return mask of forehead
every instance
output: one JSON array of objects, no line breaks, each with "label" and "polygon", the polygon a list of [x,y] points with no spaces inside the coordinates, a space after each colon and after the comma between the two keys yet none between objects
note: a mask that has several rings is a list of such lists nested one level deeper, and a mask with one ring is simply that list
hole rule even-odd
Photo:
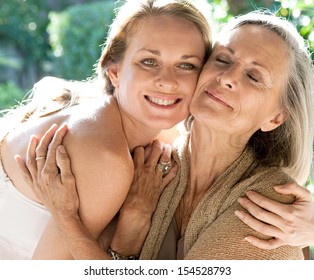
[{"label": "forehead", "polygon": [[236,28],[227,34],[222,34],[222,35],[217,42],[217,47],[221,46],[226,48],[235,55],[252,62],[257,62],[277,71],[282,71],[287,68],[288,65],[291,58],[289,49],[287,43],[276,33],[270,30],[266,27],[252,24],[247,24]]},{"label": "forehead", "polygon": [[[202,37],[202,35],[195,23],[182,17],[171,15],[155,15],[149,16],[137,20],[135,24],[131,28],[131,32],[128,34],[131,40],[133,36],[145,38],[150,39],[150,38],[159,37],[167,37],[172,36],[177,33],[177,35],[184,36],[188,33],[188,36],[197,37]],[[147,38],[147,33],[149,35]]]}]

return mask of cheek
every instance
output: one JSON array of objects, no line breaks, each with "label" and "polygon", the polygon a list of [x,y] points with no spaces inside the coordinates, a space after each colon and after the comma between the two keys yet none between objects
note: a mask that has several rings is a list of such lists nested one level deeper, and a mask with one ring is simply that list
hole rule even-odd
[{"label": "cheek", "polygon": [[184,91],[186,96],[190,99],[192,99],[193,96],[197,86],[198,79],[198,75],[193,76],[195,77],[184,77],[179,81],[182,91]]}]

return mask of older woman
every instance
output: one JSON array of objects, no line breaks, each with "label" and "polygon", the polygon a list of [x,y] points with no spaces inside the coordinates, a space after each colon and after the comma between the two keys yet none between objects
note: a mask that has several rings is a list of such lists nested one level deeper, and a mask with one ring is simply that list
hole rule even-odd
[{"label": "older woman", "polygon": [[[277,195],[272,186],[285,183],[292,179],[303,183],[309,175],[313,152],[313,72],[310,57],[300,37],[292,26],[284,21],[272,16],[253,13],[239,18],[229,25],[230,31],[217,42],[209,60],[204,67],[195,93],[190,105],[190,111],[194,118],[190,125],[190,134],[187,141],[179,151],[180,171],[176,179],[164,192],[158,204],[148,236],[142,249],[141,258],[164,258],[168,256],[187,259],[298,259],[303,257],[300,248],[285,246],[267,251],[254,248],[242,239],[246,236],[255,233],[236,218],[234,212],[242,209],[237,200],[249,190],[254,190],[278,201],[289,203],[293,197]],[[177,245],[170,250],[167,241],[168,236],[174,236]]]},{"label": "older woman", "polygon": [[[143,148],[136,151],[134,161],[137,168],[134,185],[120,212],[119,219],[109,252],[113,258],[133,258],[138,253],[142,259],[303,259],[302,249],[298,247],[284,246],[270,250],[263,250],[252,246],[243,238],[251,234],[267,240],[272,237],[259,234],[238,219],[234,214],[244,210],[238,200],[249,191],[255,191],[281,203],[290,203],[294,201],[293,196],[281,195],[274,191],[273,186],[293,181],[303,183],[309,175],[313,151],[313,71],[309,54],[302,39],[292,25],[271,15],[254,13],[238,18],[229,25],[228,31],[224,30],[202,72],[193,98],[190,105],[190,111],[194,118],[187,121],[188,133],[172,155],[179,166],[178,174],[163,192],[158,201],[155,197],[133,195],[140,184],[142,193],[151,193],[150,182],[154,182],[154,155],[145,161]],[[56,196],[49,196],[46,202],[56,217],[58,224],[74,255],[80,258],[101,258],[103,253],[95,242],[88,235],[80,223],[75,204],[76,199],[74,184],[63,184],[70,188],[71,192],[62,192],[62,175],[73,178],[69,170],[69,164],[63,154],[57,153],[57,164],[61,169],[61,179],[59,186],[53,186],[53,179],[46,190],[41,183],[41,169],[37,170],[30,165],[31,177],[24,167],[24,173],[29,182],[33,182],[36,190],[42,195],[49,191],[70,194],[67,209],[62,209],[62,204],[55,208]],[[66,129],[61,129],[55,138],[48,162],[54,159],[53,154]],[[67,213],[67,219],[62,218],[62,213]],[[28,153],[34,155],[34,147]],[[76,242],[70,240],[70,236],[75,237]],[[41,145],[45,150],[48,145]],[[150,222],[152,211],[154,216]],[[82,248],[88,249],[85,253]]]},{"label": "older woman", "polygon": [[[44,93],[35,95],[31,102],[15,110],[1,119],[0,145],[0,259],[22,259],[37,258],[67,259],[72,257],[55,229],[55,223],[40,199],[25,182],[22,175],[17,172],[14,154],[25,155],[30,136],[34,135],[32,144],[36,144],[52,124],[68,123],[69,132],[63,141],[73,162],[73,170],[80,199],[80,217],[92,236],[96,238],[118,212],[127,194],[132,181],[134,170],[131,154],[135,147],[149,144],[165,129],[169,129],[188,116],[188,106],[194,92],[199,74],[208,56],[211,46],[210,30],[207,20],[193,4],[184,0],[173,0],[165,1],[151,0],[135,1],[129,0],[121,7],[112,25],[100,59],[98,73],[99,83],[85,83],[87,95],[82,97],[80,90],[66,90],[59,92],[54,80],[46,86]],[[38,150],[36,161],[39,168],[44,167],[45,151]],[[194,44],[190,44],[189,40],[193,40]],[[53,92],[52,97],[47,92]]]}]

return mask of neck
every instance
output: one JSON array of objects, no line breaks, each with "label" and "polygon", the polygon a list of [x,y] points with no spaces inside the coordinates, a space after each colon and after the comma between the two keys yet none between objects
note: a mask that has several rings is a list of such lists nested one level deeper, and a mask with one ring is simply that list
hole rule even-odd
[{"label": "neck", "polygon": [[207,127],[206,127],[196,120],[195,119],[192,127],[190,139],[190,164],[191,168],[190,177],[190,186],[196,193],[201,192],[205,192],[213,183],[241,154],[245,148],[247,141],[228,134],[228,132],[224,132],[211,130]]},{"label": "neck", "polygon": [[154,140],[157,139],[161,132],[161,130],[159,129],[151,128],[146,126],[139,123],[137,123],[128,118],[126,115],[121,112],[121,120],[124,132],[128,145],[130,152],[132,152],[135,148],[139,146],[143,146],[144,147],[150,143]]}]

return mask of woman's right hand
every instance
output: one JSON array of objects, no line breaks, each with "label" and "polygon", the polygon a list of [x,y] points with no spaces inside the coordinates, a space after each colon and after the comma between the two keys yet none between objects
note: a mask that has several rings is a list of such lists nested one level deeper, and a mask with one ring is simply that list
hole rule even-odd
[{"label": "woman's right hand", "polygon": [[19,168],[23,173],[26,182],[32,189],[41,202],[47,207],[55,219],[61,219],[74,218],[79,219],[78,216],[79,201],[74,177],[71,170],[70,160],[65,149],[61,144],[64,137],[67,131],[67,127],[64,123],[58,130],[58,125],[53,125],[44,135],[40,141],[34,136],[31,137],[27,150],[26,163],[18,154],[15,158],[18,164]]}]

